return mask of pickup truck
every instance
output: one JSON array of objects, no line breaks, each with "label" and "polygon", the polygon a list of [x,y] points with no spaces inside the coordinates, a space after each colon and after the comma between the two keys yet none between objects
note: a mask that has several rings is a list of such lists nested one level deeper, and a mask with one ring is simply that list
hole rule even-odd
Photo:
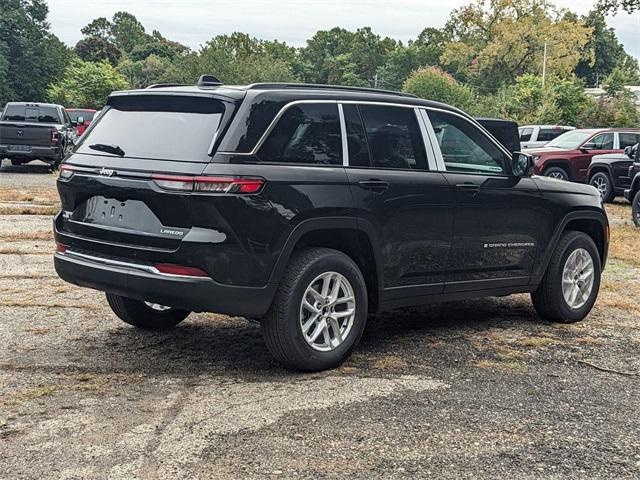
[{"label": "pickup truck", "polygon": [[527,125],[519,127],[520,141],[523,149],[536,148],[542,147],[562,134],[575,129],[573,126],[549,125]]},{"label": "pickup truck", "polygon": [[56,169],[73,144],[75,125],[63,107],[59,105],[41,103],[9,102],[5,107],[0,118],[0,159],[8,158],[13,165],[20,165],[38,159],[50,164],[52,169]]}]

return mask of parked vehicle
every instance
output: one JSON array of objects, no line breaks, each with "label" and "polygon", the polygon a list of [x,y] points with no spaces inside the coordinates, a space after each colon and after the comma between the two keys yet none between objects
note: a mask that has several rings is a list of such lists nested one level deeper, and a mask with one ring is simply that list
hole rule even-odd
[{"label": "parked vehicle", "polygon": [[640,141],[640,129],[629,129],[615,128],[613,129],[583,129],[570,131],[550,142],[543,148],[527,150],[530,154],[534,155],[535,163],[534,173],[563,180],[585,183],[589,182],[588,168],[594,155],[622,153],[625,147],[634,145]]},{"label": "parked vehicle", "polygon": [[80,137],[93,120],[97,110],[89,109],[71,109],[67,108],[66,110],[70,117],[72,121],[76,123],[76,132],[78,137]]},{"label": "parked vehicle", "polygon": [[632,203],[632,218],[636,226],[640,228],[640,146],[636,146],[634,162],[629,168],[629,172],[628,175],[631,180],[629,189],[625,189],[624,193],[624,197]]},{"label": "parked vehicle", "polygon": [[630,169],[636,155],[638,144],[631,146],[627,146],[622,153],[599,155],[593,157],[589,166],[588,173],[589,183],[600,191],[603,201],[607,203],[612,201],[617,195],[623,195],[625,189],[630,187],[631,179],[629,175]]},{"label": "parked vehicle", "polygon": [[529,125],[519,127],[519,138],[523,149],[536,148],[542,147],[552,140],[567,132],[576,129],[572,126],[548,125]]},{"label": "parked vehicle", "polygon": [[518,130],[518,125],[515,121],[491,118],[476,118],[474,119],[492,135],[510,152],[517,152],[521,150],[521,147]]},{"label": "parked vehicle", "polygon": [[359,342],[369,313],[441,301],[530,292],[534,307],[543,318],[563,322],[582,321],[595,303],[608,250],[608,221],[596,188],[531,176],[532,156],[518,153],[512,155],[469,116],[455,108],[400,93],[357,88],[292,84],[256,84],[243,87],[226,86],[205,77],[195,86],[173,86],[112,93],[102,113],[61,167],[58,186],[63,208],[54,220],[57,249],[53,262],[60,277],[69,282],[107,292],[107,301],[116,315],[125,322],[144,329],[174,328],[193,311],[207,311],[259,319],[269,351],[286,366],[311,371],[335,367],[346,359]]},{"label": "parked vehicle", "polygon": [[11,102],[6,105],[0,118],[0,158],[10,158],[12,165],[20,165],[38,159],[47,162],[54,168],[58,166],[71,147],[75,124],[69,117],[64,108],[59,105],[39,103]]}]

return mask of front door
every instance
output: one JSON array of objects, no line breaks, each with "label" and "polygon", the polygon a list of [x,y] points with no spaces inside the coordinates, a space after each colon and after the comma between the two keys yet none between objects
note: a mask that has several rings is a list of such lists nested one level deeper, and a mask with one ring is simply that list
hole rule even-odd
[{"label": "front door", "polygon": [[445,280],[445,292],[470,291],[524,285],[529,283],[541,238],[548,238],[552,224],[535,183],[532,179],[515,177],[511,173],[510,156],[474,124],[460,115],[440,110],[428,110],[437,157],[446,179],[455,189],[456,203],[454,221],[454,231]]},{"label": "front door", "polygon": [[579,150],[580,152],[573,160],[577,177],[573,180],[580,182],[587,182],[588,178],[588,168],[594,155],[606,154],[618,152],[615,143],[615,132],[606,132],[594,136],[585,142]]},{"label": "front door", "polygon": [[349,154],[347,173],[359,219],[373,226],[380,241],[381,258],[383,274],[383,301],[388,304],[409,297],[443,292],[445,270],[450,246],[453,224],[454,193],[441,173],[429,169],[429,160],[435,168],[432,148],[423,139],[421,124],[414,108],[404,107],[345,103],[343,107]]}]

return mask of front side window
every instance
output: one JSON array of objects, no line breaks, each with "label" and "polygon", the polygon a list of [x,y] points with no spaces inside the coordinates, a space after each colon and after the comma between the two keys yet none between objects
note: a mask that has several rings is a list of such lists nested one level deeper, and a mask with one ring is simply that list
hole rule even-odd
[{"label": "front side window", "polygon": [[427,111],[433,127],[447,171],[470,173],[497,174],[505,174],[508,159],[505,153],[477,128],[468,121],[458,116],[443,112],[435,111]]},{"label": "front side window", "polygon": [[640,142],[640,133],[623,133],[619,133],[620,149],[624,149],[628,146],[632,146]]},{"label": "front side window", "polygon": [[519,131],[520,137],[520,141],[525,142],[531,141],[531,137],[533,132],[533,128],[521,128]]},{"label": "front side window", "polygon": [[378,168],[427,170],[426,154],[420,128],[413,109],[400,107],[371,105],[358,105],[364,123],[373,165]]},{"label": "front side window", "polygon": [[317,104],[304,104],[294,105],[288,108],[281,117],[258,152],[259,159],[266,162],[338,165],[342,165],[342,144],[337,103],[319,103]]},{"label": "front side window", "polygon": [[614,133],[605,133],[596,136],[589,141],[588,144],[593,144],[593,148],[599,150],[604,150],[613,149],[614,141]]}]

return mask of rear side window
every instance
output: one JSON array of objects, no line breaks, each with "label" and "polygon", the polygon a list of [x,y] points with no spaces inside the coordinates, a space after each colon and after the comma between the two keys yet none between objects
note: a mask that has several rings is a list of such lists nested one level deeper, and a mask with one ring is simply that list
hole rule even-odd
[{"label": "rear side window", "polygon": [[564,130],[560,128],[541,128],[538,134],[537,141],[545,141],[547,142],[552,140],[564,133]]},{"label": "rear side window", "polygon": [[364,129],[360,114],[356,105],[346,104],[343,106],[348,144],[349,162],[349,166],[356,166],[367,167],[371,165],[368,145],[366,133]]},{"label": "rear side window", "polygon": [[342,144],[337,104],[331,103],[293,105],[284,112],[258,152],[259,157],[263,162],[342,165]]},{"label": "rear side window", "polygon": [[133,96],[114,97],[110,100],[108,109],[104,110],[88,135],[84,137],[78,149],[79,153],[110,156],[112,154],[94,146],[103,145],[118,146],[124,153],[123,157],[183,161],[210,161],[209,153],[225,108],[222,102],[213,98],[178,96],[141,95]]},{"label": "rear side window", "polygon": [[426,154],[424,148],[424,144],[414,110],[410,108],[370,105],[358,105],[363,120],[371,154],[373,166],[378,168],[427,170]]},{"label": "rear side window", "polygon": [[626,148],[628,146],[632,146],[640,142],[640,133],[619,133],[619,140],[620,144],[619,148],[622,149]]},{"label": "rear side window", "polygon": [[15,122],[25,121],[25,105],[8,105],[5,110],[4,114],[2,118],[3,121],[17,121]]},{"label": "rear side window", "polygon": [[519,131],[520,137],[520,141],[525,142],[526,142],[530,141],[532,136],[533,130],[532,128],[521,128]]}]

